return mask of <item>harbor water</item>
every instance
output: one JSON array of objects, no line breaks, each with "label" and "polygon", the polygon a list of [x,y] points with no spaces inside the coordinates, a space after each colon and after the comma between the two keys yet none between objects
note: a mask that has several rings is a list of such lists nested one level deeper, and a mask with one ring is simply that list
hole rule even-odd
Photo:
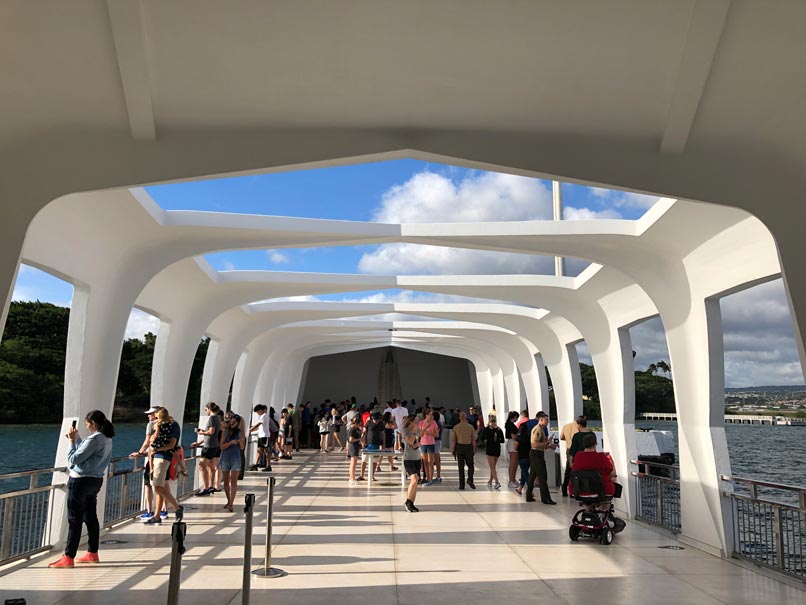
[{"label": "harbor water", "polygon": [[[806,486],[806,465],[801,464],[806,427],[725,424],[733,475],[777,483],[801,486]],[[52,467],[59,437],[59,425],[1,425],[0,430],[0,440],[4,445],[6,455],[0,458],[0,475],[25,470]],[[117,435],[114,439],[113,457],[125,456],[138,449],[144,440],[145,424],[116,424]],[[661,421],[636,421],[636,427],[671,431],[677,440],[677,426],[675,422]],[[193,424],[185,424],[182,443],[188,445],[194,440]],[[9,491],[9,486],[0,483],[0,492]],[[591,421],[592,428],[601,423]]]}]

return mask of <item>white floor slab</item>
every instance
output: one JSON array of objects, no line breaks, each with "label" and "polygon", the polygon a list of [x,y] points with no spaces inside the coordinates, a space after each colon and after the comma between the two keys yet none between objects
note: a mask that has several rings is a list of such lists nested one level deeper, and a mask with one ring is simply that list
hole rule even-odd
[{"label": "white floor slab", "polygon": [[[751,603],[806,604],[806,593],[767,576],[685,546],[684,550],[664,550],[659,547],[678,544],[674,539],[631,523],[608,548],[591,542],[570,543],[567,529],[576,504],[555,494],[558,506],[526,502],[509,489],[491,490],[481,481],[475,490],[457,491],[456,468],[448,457],[443,468],[444,483],[421,489],[416,500],[421,513],[411,514],[403,508],[404,492],[387,471],[373,486],[348,486],[346,459],[309,452],[276,466],[277,487],[274,511],[272,565],[288,572],[284,578],[270,579],[252,578],[252,602],[288,602],[332,605],[336,602],[379,605],[438,603],[442,605],[502,602],[561,604],[654,603],[718,604]],[[0,598],[25,597],[29,604],[121,605],[163,602],[167,594],[170,557],[170,522],[153,528],[131,521],[108,534],[124,543],[101,547],[101,565],[53,571],[46,564],[58,557],[51,553],[0,575]],[[245,517],[240,504],[232,514],[223,510],[223,495],[187,500],[188,549],[183,559],[180,603],[192,604],[241,603]],[[257,496],[251,568],[260,567],[265,550],[266,474],[249,473],[240,490]]]}]

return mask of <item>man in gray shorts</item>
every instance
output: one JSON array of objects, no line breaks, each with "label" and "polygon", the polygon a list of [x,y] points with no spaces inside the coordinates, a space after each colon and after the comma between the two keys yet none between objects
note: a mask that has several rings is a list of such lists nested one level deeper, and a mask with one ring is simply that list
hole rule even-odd
[{"label": "man in gray shorts", "polygon": [[[219,431],[221,430],[221,420],[217,414],[219,407],[213,402],[209,402],[205,408],[208,417],[207,422],[204,428],[196,428],[195,432],[203,438],[201,445],[202,447],[202,458],[199,463],[201,478],[204,487],[196,494],[199,496],[206,496],[215,492],[215,470],[220,453]],[[194,445],[199,446],[198,442]]]},{"label": "man in gray shorts", "polygon": [[416,427],[415,416],[409,416],[404,419],[401,431],[401,438],[403,442],[404,449],[403,458],[404,467],[409,479],[409,486],[407,492],[407,499],[404,504],[407,511],[412,512],[419,512],[419,510],[414,504],[416,497],[418,485],[418,481],[422,463],[420,448],[419,434],[411,427]]}]

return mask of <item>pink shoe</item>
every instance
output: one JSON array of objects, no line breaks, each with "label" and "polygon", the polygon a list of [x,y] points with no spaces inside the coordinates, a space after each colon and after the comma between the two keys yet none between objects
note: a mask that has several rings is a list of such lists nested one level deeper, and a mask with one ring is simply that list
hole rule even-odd
[{"label": "pink shoe", "polygon": [[64,554],[60,559],[48,565],[48,567],[53,568],[74,568],[74,558],[69,557]]},{"label": "pink shoe", "polygon": [[75,563],[99,563],[99,557],[98,553],[87,552],[86,554],[82,556],[75,559]]}]

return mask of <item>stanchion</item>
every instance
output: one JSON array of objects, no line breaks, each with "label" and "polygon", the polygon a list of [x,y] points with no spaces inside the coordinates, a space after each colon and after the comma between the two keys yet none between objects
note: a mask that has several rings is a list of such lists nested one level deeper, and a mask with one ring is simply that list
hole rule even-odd
[{"label": "stanchion", "polygon": [[267,482],[268,493],[266,538],[265,547],[266,552],[263,567],[256,569],[251,572],[255,576],[267,578],[275,578],[287,575],[286,572],[280,569],[271,567],[271,545],[272,529],[273,501],[274,489],[276,481],[276,477],[271,477]]},{"label": "stanchion", "polygon": [[242,605],[249,605],[251,583],[251,575],[250,571],[251,563],[253,525],[253,512],[255,501],[255,494],[251,493],[245,494],[245,506],[244,510],[245,516],[245,537],[242,590]]},{"label": "stanchion", "polygon": [[175,521],[172,526],[172,546],[167,605],[176,605],[178,602],[178,598],[181,579],[181,568],[182,556],[185,552],[184,542],[186,535],[186,524],[181,521]]}]

